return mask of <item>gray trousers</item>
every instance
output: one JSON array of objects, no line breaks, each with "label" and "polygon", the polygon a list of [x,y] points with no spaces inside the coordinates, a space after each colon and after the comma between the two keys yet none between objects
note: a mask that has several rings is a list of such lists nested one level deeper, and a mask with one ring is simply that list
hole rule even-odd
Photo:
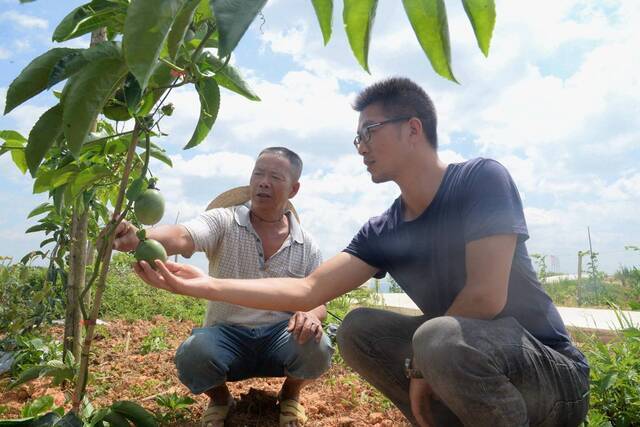
[{"label": "gray trousers", "polygon": [[430,319],[424,316],[410,317],[391,312],[367,308],[360,308],[349,312],[338,331],[337,340],[340,352],[345,362],[393,402],[412,423],[416,423],[411,411],[409,395],[409,380],[404,377],[404,358],[414,356],[415,368],[420,370],[438,398],[431,401],[432,414],[437,426],[482,426],[497,427],[536,426],[578,426],[585,417],[588,410],[589,375],[581,371],[573,360],[545,346],[530,334],[513,318],[486,320],[442,316]]}]

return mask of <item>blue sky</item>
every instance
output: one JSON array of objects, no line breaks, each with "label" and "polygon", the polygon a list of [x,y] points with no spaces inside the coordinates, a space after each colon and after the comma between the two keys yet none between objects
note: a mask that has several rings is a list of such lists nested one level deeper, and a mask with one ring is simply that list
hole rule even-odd
[{"label": "blue sky", "polygon": [[[361,69],[350,52],[342,26],[340,1],[335,1],[334,32],[328,47],[324,47],[310,1],[271,0],[264,10],[264,20],[252,25],[231,59],[263,100],[255,104],[225,90],[217,124],[205,142],[195,149],[181,151],[197,120],[199,102],[193,89],[181,88],[170,95],[177,111],[162,127],[170,135],[157,142],[167,149],[174,162],[173,170],[157,163],[151,165],[169,205],[163,223],[195,217],[220,191],[246,183],[256,154],[265,146],[284,145],[300,153],[305,163],[301,191],[293,201],[301,216],[303,225],[316,237],[326,259],[343,248],[366,219],[383,211],[400,192],[394,184],[373,185],[351,143],[358,115],[349,107],[354,95],[369,83],[393,75],[405,75],[419,82],[432,97],[439,114],[440,155],[448,163],[480,156],[496,158],[508,167],[521,191],[530,232],[529,252],[549,255],[551,269],[575,274],[578,251],[588,249],[587,230],[590,226],[594,250],[600,253],[600,266],[611,273],[621,265],[640,265],[640,253],[625,251],[625,245],[640,245],[640,125],[640,43],[635,26],[640,20],[640,2],[563,0],[527,2],[497,1],[497,21],[489,58],[481,55],[460,2],[447,2],[454,71],[460,86],[437,77],[420,49],[399,1],[380,2],[369,55],[371,76]],[[30,60],[53,46],[49,36],[61,18],[81,1],[48,2],[43,0],[22,5],[16,0],[0,0],[0,106],[3,110],[7,86]],[[25,219],[30,210],[45,199],[32,195],[32,178],[20,174],[7,155],[0,157],[0,254],[18,258],[37,247],[43,236],[23,233],[34,221]],[[31,125],[54,101],[50,94],[42,94],[0,119],[0,129],[15,129],[27,135]],[[64,44],[86,48],[89,39],[83,38]],[[204,267],[204,258],[196,255],[193,262]]]}]

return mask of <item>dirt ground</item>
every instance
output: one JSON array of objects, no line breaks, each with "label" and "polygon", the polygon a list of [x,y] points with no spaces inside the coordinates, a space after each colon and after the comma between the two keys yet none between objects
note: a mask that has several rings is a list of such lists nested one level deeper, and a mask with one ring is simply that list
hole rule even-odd
[{"label": "dirt ground", "polygon": [[[107,406],[118,400],[133,400],[152,411],[167,411],[156,404],[155,398],[163,393],[189,395],[188,391],[178,380],[173,362],[174,349],[188,336],[194,324],[190,322],[177,322],[163,318],[157,318],[152,321],[137,321],[132,323],[116,320],[107,325],[98,327],[90,370],[93,376],[88,389],[90,399],[96,408]],[[409,426],[399,411],[371,387],[342,364],[334,364],[330,370],[303,391],[302,401],[309,419],[307,426]],[[229,384],[232,393],[238,401],[237,407],[228,419],[227,426],[278,426],[278,411],[276,405],[276,395],[283,381],[277,378],[251,379]],[[53,395],[56,405],[70,409],[65,397],[70,391],[51,386],[45,377],[9,392],[5,391],[6,378],[0,382],[0,407],[4,406],[6,410],[0,418],[17,418],[20,414],[20,408],[30,401],[45,394]],[[205,395],[193,396],[196,402],[187,409],[182,418],[171,425],[196,426],[207,403]],[[153,327],[165,330],[166,350],[142,354],[141,350],[145,337]],[[58,326],[50,333],[61,338],[62,330]]]}]

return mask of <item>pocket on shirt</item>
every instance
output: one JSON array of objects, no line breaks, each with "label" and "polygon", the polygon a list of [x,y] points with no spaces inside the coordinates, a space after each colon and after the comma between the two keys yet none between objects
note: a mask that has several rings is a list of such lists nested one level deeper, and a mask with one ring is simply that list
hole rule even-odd
[{"label": "pocket on shirt", "polygon": [[287,270],[288,277],[297,278],[301,278],[306,277],[306,273],[303,269],[290,266]]}]

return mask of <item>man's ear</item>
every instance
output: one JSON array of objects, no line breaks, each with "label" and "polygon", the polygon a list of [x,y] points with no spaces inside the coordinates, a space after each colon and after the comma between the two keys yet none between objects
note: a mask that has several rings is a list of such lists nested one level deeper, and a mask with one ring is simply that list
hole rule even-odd
[{"label": "man's ear", "polygon": [[294,197],[298,192],[300,187],[300,183],[299,181],[295,183],[294,183],[288,197],[290,199]]},{"label": "man's ear", "polygon": [[408,122],[410,127],[410,132],[411,136],[417,136],[422,134],[422,123],[420,119],[416,117],[412,117]]}]

